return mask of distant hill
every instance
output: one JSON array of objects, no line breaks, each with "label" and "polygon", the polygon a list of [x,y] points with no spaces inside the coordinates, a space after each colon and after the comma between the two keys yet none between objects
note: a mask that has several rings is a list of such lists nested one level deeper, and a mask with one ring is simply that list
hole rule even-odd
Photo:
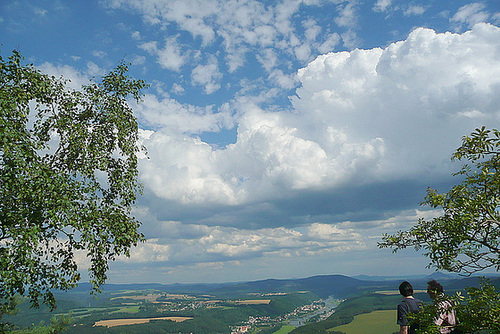
[{"label": "distant hill", "polygon": [[323,275],[306,278],[282,280],[272,279],[243,283],[221,288],[211,292],[217,294],[232,294],[264,293],[281,292],[308,291],[312,292],[321,297],[325,297],[333,295],[339,298],[344,298],[354,293],[370,289],[385,289],[394,284],[386,281],[365,281],[341,275]]},{"label": "distant hill", "polygon": [[[104,284],[101,288],[103,292],[110,292],[122,290],[157,290],[174,293],[207,294],[224,297],[231,298],[247,296],[248,294],[265,293],[284,293],[302,291],[309,291],[314,293],[323,298],[333,295],[339,298],[345,298],[354,293],[366,290],[381,289],[387,289],[394,286],[395,282],[383,281],[369,281],[361,280],[342,275],[323,275],[306,278],[294,279],[271,279],[247,282],[211,284],[175,284],[167,285],[151,283],[145,284]],[[90,291],[91,287],[90,283],[81,283],[72,291],[76,292],[83,291]]]},{"label": "distant hill", "polygon": [[[103,284],[100,289],[104,292],[110,292],[124,290],[157,290],[175,293],[205,294],[216,289],[231,286],[238,283],[227,283],[199,284],[168,284],[168,285],[156,283],[132,283],[130,284]],[[91,283],[79,283],[76,288],[72,289],[71,291],[91,291]]]},{"label": "distant hill", "polygon": [[[370,279],[362,279],[339,275],[320,275],[306,278],[292,279],[270,279],[246,282],[209,284],[174,284],[166,285],[153,283],[143,284],[105,284],[101,287],[103,292],[110,292],[122,290],[158,290],[171,293],[206,294],[228,298],[243,298],[250,294],[281,293],[304,291],[312,292],[322,298],[333,296],[337,298],[347,298],[355,294],[358,295],[363,292],[373,292],[379,290],[392,290],[396,291],[403,278],[393,279],[386,278],[374,279],[377,277],[362,276]],[[435,279],[442,283],[446,291],[462,290],[467,286],[478,287],[480,282],[478,277],[463,278],[441,273],[437,273],[412,279],[408,278],[416,290],[425,290],[428,280]],[[90,283],[81,283],[77,288],[70,290],[75,292],[84,291],[90,291]],[[500,277],[494,276],[489,278],[493,284],[500,288]]]},{"label": "distant hill", "polygon": [[460,278],[460,276],[456,274],[448,274],[440,272],[435,272],[429,275],[410,275],[388,276],[381,276],[359,275],[352,277],[360,280],[379,281],[402,281],[406,280],[411,281],[418,281],[435,279],[436,280],[447,280]]}]

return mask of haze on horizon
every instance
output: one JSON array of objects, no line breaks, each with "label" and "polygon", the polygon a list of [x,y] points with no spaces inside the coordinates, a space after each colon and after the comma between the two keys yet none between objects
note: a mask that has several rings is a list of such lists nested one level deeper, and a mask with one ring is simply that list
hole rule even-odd
[{"label": "haze on horizon", "polygon": [[[191,283],[245,281],[272,278],[295,278],[326,274],[397,276],[434,272],[426,268],[427,259],[411,250],[395,254],[375,247],[382,234],[408,228],[420,218],[430,218],[440,213],[420,206],[428,186],[445,192],[455,181],[450,175],[461,166],[450,162],[451,153],[460,145],[461,137],[484,125],[489,128],[500,128],[500,1],[428,0],[293,0],[281,1],[237,0],[171,0],[48,1],[7,0],[0,3],[0,50],[4,58],[17,48],[28,61],[46,73],[71,79],[71,86],[78,87],[105,73],[124,60],[132,63],[130,74],[151,84],[141,104],[134,106],[149,159],[141,159],[139,180],[145,187],[134,214],[143,223],[141,230],[148,239],[133,250],[130,258],[120,258],[110,266],[108,283]],[[88,264],[83,253],[79,259],[84,273]]]}]

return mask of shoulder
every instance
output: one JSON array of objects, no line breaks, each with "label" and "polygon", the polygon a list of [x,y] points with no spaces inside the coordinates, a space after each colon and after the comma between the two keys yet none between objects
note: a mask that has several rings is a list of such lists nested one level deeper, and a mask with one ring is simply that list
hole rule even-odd
[{"label": "shoulder", "polygon": [[398,309],[406,311],[409,311],[411,307],[412,299],[406,298],[405,299],[401,301],[398,305]]}]

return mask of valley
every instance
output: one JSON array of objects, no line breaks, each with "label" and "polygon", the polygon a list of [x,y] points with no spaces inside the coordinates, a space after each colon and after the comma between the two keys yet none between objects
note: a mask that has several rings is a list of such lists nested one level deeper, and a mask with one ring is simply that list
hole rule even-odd
[{"label": "valley", "polygon": [[[58,308],[52,312],[43,307],[37,310],[29,309],[27,301],[19,305],[19,314],[5,318],[19,328],[25,328],[42,323],[50,323],[52,317],[70,315],[73,321],[65,333],[194,333],[198,334],[229,333],[295,334],[300,333],[339,333],[354,334],[361,333],[369,326],[372,334],[392,333],[398,329],[395,323],[395,308],[400,299],[397,288],[401,280],[362,280],[340,275],[326,275],[293,280],[268,280],[240,283],[183,285],[136,284],[103,286],[102,293],[95,296],[89,294],[89,285],[83,284],[71,291],[56,294]],[[451,291],[458,291],[467,285],[474,285],[474,279],[450,278],[440,277]],[[416,289],[418,298],[427,301],[423,289],[429,277],[412,280]],[[500,284],[500,280],[495,277],[494,284]]]}]

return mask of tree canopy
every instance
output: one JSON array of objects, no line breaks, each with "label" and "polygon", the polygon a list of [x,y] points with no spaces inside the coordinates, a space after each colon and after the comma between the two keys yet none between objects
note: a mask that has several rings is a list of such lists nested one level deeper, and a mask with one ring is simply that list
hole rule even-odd
[{"label": "tree canopy", "polygon": [[140,188],[137,179],[137,153],[142,149],[138,144],[138,124],[127,101],[130,96],[139,102],[145,83],[127,76],[128,65],[123,62],[98,82],[94,80],[78,90],[68,89],[67,81],[43,73],[31,65],[22,65],[23,58],[16,50],[6,59],[0,56],[0,296],[3,308],[8,309],[15,295],[27,296],[34,307],[42,302],[54,308],[55,300],[51,291],[55,289],[65,290],[74,287],[80,278],[76,254],[87,256],[90,263],[88,271],[95,290],[107,279],[108,262],[122,254],[129,255],[129,249],[144,238],[138,230],[140,223],[130,214]]},{"label": "tree canopy", "polygon": [[435,208],[442,208],[444,214],[430,220],[420,219],[418,223],[407,231],[400,231],[393,235],[384,235],[379,247],[390,247],[395,251],[409,247],[418,250],[422,249],[431,261],[430,266],[443,270],[460,273],[468,275],[489,268],[500,269],[500,215],[499,211],[500,197],[500,132],[494,129],[490,130],[483,128],[477,129],[468,136],[463,137],[462,144],[454,153],[452,159],[456,161],[467,161],[455,175],[459,177],[462,181],[445,193],[438,193],[435,189],[428,188],[425,200],[422,204]]}]

